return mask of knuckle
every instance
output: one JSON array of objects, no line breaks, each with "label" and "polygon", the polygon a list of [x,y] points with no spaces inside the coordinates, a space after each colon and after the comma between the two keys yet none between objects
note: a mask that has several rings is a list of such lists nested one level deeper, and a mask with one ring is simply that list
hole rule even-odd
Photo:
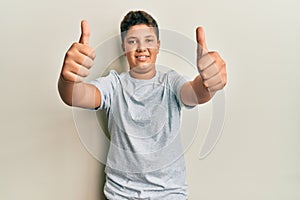
[{"label": "knuckle", "polygon": [[85,75],[86,76],[88,76],[90,74],[89,70],[86,70]]},{"label": "knuckle", "polygon": [[223,82],[224,87],[227,83],[227,77],[225,75]]},{"label": "knuckle", "polygon": [[71,63],[69,59],[66,59],[64,62],[63,67],[63,71],[69,71],[69,69],[71,65]]},{"label": "knuckle", "polygon": [[202,72],[202,66],[199,62],[197,66],[197,67],[200,72]]},{"label": "knuckle", "polygon": [[71,74],[67,73],[69,72],[63,71],[62,70],[61,75],[63,79],[64,80],[69,81],[73,81],[72,76],[69,75]]},{"label": "knuckle", "polygon": [[214,60],[215,61],[216,61],[220,60],[220,56],[218,52],[214,51],[213,51],[209,52],[209,54],[210,58]]},{"label": "knuckle", "polygon": [[226,62],[222,59],[221,64],[223,65],[221,66],[226,66]]},{"label": "knuckle", "polygon": [[204,81],[203,84],[204,86],[208,88],[209,86],[208,81]]},{"label": "knuckle", "polygon": [[93,48],[86,46],[85,49],[86,47],[85,51],[88,56],[92,58],[95,54],[95,52]]},{"label": "knuckle", "polygon": [[80,45],[80,43],[76,42],[75,41],[72,45],[73,48],[78,48]]},{"label": "knuckle", "polygon": [[82,67],[79,72],[78,74],[82,76],[83,77],[85,77],[89,75],[89,70],[86,68]]},{"label": "knuckle", "polygon": [[67,76],[67,74],[65,70],[64,70],[62,70],[61,75],[65,80]]},{"label": "knuckle", "polygon": [[78,64],[83,65],[86,61],[86,60],[85,56],[81,55],[83,56],[79,56],[77,60]]},{"label": "knuckle", "polygon": [[89,57],[85,56],[82,56],[80,64],[84,66],[90,66],[91,61],[90,61]]},{"label": "knuckle", "polygon": [[66,59],[64,62],[63,67],[63,71],[70,72],[68,71],[72,71],[71,70],[74,66],[74,64],[72,60],[70,59]]},{"label": "knuckle", "polygon": [[79,43],[75,42],[71,45],[70,50],[73,50],[78,48],[78,44]]},{"label": "knuckle", "polygon": [[210,55],[217,56],[220,54],[216,51],[210,51],[210,53],[209,51]]},{"label": "knuckle", "polygon": [[96,54],[95,50],[92,50],[90,56],[91,54],[92,59],[95,59],[96,58]]},{"label": "knuckle", "polygon": [[66,53],[66,58],[68,58],[68,57],[72,56],[73,53],[72,50],[68,50]]},{"label": "knuckle", "polygon": [[90,32],[83,32],[83,36],[86,37],[90,37]]},{"label": "knuckle", "polygon": [[75,53],[74,49],[71,49],[67,51],[66,56],[66,60],[71,59],[73,56],[74,58]]},{"label": "knuckle", "polygon": [[206,80],[207,78],[207,74],[203,72],[202,71],[201,77],[202,75],[203,80]]},{"label": "knuckle", "polygon": [[225,61],[221,59],[219,62],[219,65],[221,69],[225,69],[226,67],[226,62]]},{"label": "knuckle", "polygon": [[94,61],[92,59],[89,64],[89,68],[90,68],[94,65]]}]

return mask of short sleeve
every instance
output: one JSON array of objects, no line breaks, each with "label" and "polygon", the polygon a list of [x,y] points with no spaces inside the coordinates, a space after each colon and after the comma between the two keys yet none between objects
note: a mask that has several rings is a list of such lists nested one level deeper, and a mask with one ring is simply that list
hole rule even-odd
[{"label": "short sleeve", "polygon": [[99,91],[101,95],[101,100],[99,108],[97,108],[97,110],[99,109],[103,110],[102,109],[108,110],[110,108],[112,100],[113,100],[113,93],[119,82],[119,76],[117,72],[113,70],[112,69],[108,75],[104,77],[100,77],[96,79],[91,81],[90,84],[95,85],[96,87]]},{"label": "short sleeve", "polygon": [[173,91],[180,106],[181,107],[183,106],[187,108],[192,108],[195,106],[188,106],[183,103],[181,99],[181,89],[184,84],[189,81],[185,78],[185,77],[179,74],[175,71],[174,70],[170,70],[167,74],[168,74],[168,77],[170,86]]}]

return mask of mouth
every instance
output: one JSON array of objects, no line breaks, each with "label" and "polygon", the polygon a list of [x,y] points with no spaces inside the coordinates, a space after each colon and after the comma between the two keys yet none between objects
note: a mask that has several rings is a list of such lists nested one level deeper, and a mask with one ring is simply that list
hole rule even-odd
[{"label": "mouth", "polygon": [[145,55],[138,55],[134,57],[139,61],[146,61],[148,57],[149,58],[151,56]]}]

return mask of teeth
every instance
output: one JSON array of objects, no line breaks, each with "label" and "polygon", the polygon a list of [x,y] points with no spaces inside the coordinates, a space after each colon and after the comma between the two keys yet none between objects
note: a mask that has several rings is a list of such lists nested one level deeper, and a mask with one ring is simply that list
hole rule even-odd
[{"label": "teeth", "polygon": [[146,60],[147,56],[143,55],[144,56],[137,56],[137,60],[138,59],[142,61]]}]

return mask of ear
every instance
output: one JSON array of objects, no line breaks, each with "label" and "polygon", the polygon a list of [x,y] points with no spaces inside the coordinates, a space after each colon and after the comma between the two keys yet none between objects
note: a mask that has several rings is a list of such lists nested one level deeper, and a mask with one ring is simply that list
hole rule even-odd
[{"label": "ear", "polygon": [[124,42],[123,44],[122,42],[121,47],[123,51],[123,55],[126,56],[125,47]]},{"label": "ear", "polygon": [[157,46],[158,52],[159,54],[160,46],[160,40],[157,41]]}]

